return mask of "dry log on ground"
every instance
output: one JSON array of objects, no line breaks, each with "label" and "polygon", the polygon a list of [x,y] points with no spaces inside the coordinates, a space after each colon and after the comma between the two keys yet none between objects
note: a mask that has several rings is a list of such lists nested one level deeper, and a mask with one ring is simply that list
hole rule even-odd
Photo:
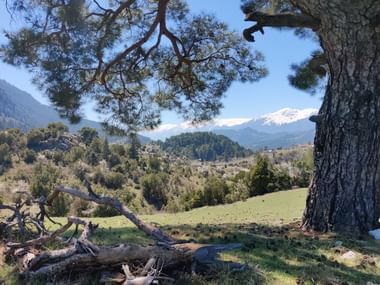
[{"label": "dry log on ground", "polygon": [[147,264],[146,268],[141,270],[141,274],[147,274],[148,268],[152,267],[151,261],[153,257],[160,260],[162,264],[162,270],[166,272],[173,269],[200,272],[205,272],[211,270],[216,270],[228,267],[241,270],[246,266],[234,263],[228,263],[217,260],[218,253],[225,250],[229,250],[239,248],[241,244],[223,245],[209,245],[189,243],[175,245],[170,250],[159,246],[120,245],[115,247],[99,247],[95,254],[79,250],[73,246],[63,250],[57,250],[32,256],[30,254],[26,256],[23,263],[25,267],[21,269],[21,273],[31,278],[55,275],[59,276],[69,272],[85,272],[91,270],[105,268],[110,269],[114,268],[119,269],[125,264],[135,265],[138,264]]},{"label": "dry log on ground", "polygon": [[[115,246],[97,246],[90,241],[91,234],[98,227],[90,222],[76,217],[69,217],[66,224],[54,232],[41,231],[42,236],[30,240],[17,243],[7,243],[13,254],[21,259],[19,263],[20,274],[28,278],[59,276],[63,276],[68,273],[78,273],[94,271],[124,271],[125,277],[121,283],[130,285],[143,284],[151,284],[154,280],[171,278],[161,276],[161,271],[169,274],[172,270],[202,273],[222,269],[228,267],[235,270],[241,270],[247,267],[241,264],[230,262],[223,262],[218,260],[219,252],[239,248],[241,244],[209,245],[177,241],[158,228],[141,220],[117,200],[111,197],[101,197],[95,194],[88,183],[87,187],[88,193],[76,189],[60,186],[56,188],[51,197],[41,203],[43,210],[45,205],[49,205],[62,192],[89,201],[113,207],[132,222],[141,230],[155,240],[155,245],[145,246],[126,244]],[[56,239],[74,224],[76,225],[76,229],[67,242],[68,246],[62,249],[49,251],[39,251],[40,246],[47,242]],[[78,239],[74,237],[77,233],[79,224],[85,227]],[[20,213],[19,209],[12,209],[15,213],[15,217]],[[21,216],[20,226],[25,226]],[[3,206],[9,210],[10,206]],[[133,272],[129,269],[133,267]]]}]

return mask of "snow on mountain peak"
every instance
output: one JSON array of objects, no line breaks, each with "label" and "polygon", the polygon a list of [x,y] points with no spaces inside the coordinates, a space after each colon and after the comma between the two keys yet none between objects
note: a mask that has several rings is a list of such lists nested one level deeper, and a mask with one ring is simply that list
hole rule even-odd
[{"label": "snow on mountain peak", "polygon": [[309,118],[309,117],[318,113],[318,109],[311,108],[305,109],[300,110],[300,109],[285,108],[275,112],[267,114],[261,117],[260,119],[265,120],[264,125],[280,125],[287,124],[298,121],[304,119]]},{"label": "snow on mountain peak", "polygon": [[251,118],[232,118],[230,119],[215,119],[209,122],[206,122],[202,124],[194,125],[190,122],[187,121],[185,122],[175,124],[171,123],[167,124],[162,124],[157,128],[149,132],[153,132],[172,131],[177,129],[186,130],[194,130],[201,129],[205,127],[231,127],[233,126],[242,124],[251,120]]}]

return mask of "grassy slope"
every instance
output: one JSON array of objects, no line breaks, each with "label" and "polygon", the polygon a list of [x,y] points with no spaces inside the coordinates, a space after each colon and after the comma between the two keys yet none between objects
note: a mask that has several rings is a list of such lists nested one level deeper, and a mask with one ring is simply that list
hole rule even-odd
[{"label": "grassy slope", "polygon": [[[324,235],[314,236],[310,234],[306,235],[299,231],[297,222],[302,213],[305,204],[306,192],[305,188],[283,192],[279,192],[249,199],[245,202],[213,207],[206,207],[179,214],[160,214],[148,216],[141,216],[144,220],[158,224],[177,238],[194,238],[199,241],[210,243],[241,242],[244,246],[241,250],[222,255],[224,259],[236,260],[258,266],[267,277],[267,284],[365,284],[369,282],[380,283],[380,242],[372,240],[366,237],[356,240],[346,236]],[[100,228],[92,239],[96,242],[110,244],[122,242],[136,242],[145,244],[151,241],[145,237],[130,223],[123,217],[114,217],[109,219],[95,218],[90,220],[100,224]],[[349,249],[355,252],[356,258],[352,260],[344,260],[341,255]],[[336,248],[333,243],[338,240],[343,241],[343,246]],[[376,265],[371,265],[370,258],[374,258]],[[238,283],[231,282],[227,284],[242,284],[240,280]],[[217,280],[215,284],[223,284]]]},{"label": "grassy slope", "polygon": [[[380,243],[367,238],[363,240],[355,240],[348,237],[329,235],[314,236],[306,235],[299,231],[297,222],[300,218],[305,205],[306,195],[306,188],[289,191],[279,192],[249,199],[244,202],[212,207],[205,207],[187,212],[175,214],[160,214],[140,217],[147,221],[158,224],[177,238],[193,238],[199,241],[215,243],[222,242],[241,242],[245,245],[242,250],[223,255],[224,258],[238,260],[259,266],[268,278],[267,283],[272,284],[311,284],[340,284],[345,281],[351,284],[365,284],[369,282],[380,283]],[[111,244],[126,241],[145,243],[151,242],[123,218],[115,217],[107,219],[92,219],[102,227],[95,238],[97,242]],[[346,250],[353,250],[357,256],[354,260],[345,260],[340,257]],[[363,257],[373,255],[377,261],[377,266],[372,266],[363,261]],[[337,239],[343,242],[343,247],[339,248],[332,247]]]},{"label": "grassy slope", "polygon": [[[269,225],[280,225],[284,223],[289,223],[300,218],[305,205],[306,195],[306,189],[298,189],[296,190],[278,192],[259,197],[251,198],[244,202],[237,202],[233,204],[223,205],[211,207],[204,207],[185,212],[174,214],[161,214],[141,216],[139,217],[145,221],[156,223],[165,226],[187,225],[192,226],[202,223],[203,224],[217,225],[222,224],[242,224],[257,223]],[[132,227],[132,225],[128,220],[118,217],[106,218],[108,219],[98,218],[92,218],[91,220],[100,224],[101,227],[110,227],[117,228]]]}]

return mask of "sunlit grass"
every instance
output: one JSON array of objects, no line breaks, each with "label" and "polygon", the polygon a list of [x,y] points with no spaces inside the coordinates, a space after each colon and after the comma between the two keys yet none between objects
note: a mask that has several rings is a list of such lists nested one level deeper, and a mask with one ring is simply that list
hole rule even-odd
[{"label": "sunlit grass", "polygon": [[[306,189],[298,189],[289,191],[279,192],[249,199],[244,202],[213,207],[206,207],[178,214],[159,214],[139,217],[145,221],[157,224],[170,234],[179,239],[194,239],[200,242],[209,243],[219,243],[238,242],[243,244],[242,249],[222,254],[222,259],[250,264],[257,271],[235,276],[223,274],[213,281],[197,278],[188,283],[188,277],[176,284],[258,284],[253,282],[258,270],[263,273],[267,284],[367,284],[367,282],[380,283],[380,242],[367,237],[357,239],[347,236],[341,236],[332,234],[315,236],[302,233],[297,226],[305,206],[306,194]],[[93,222],[99,224],[99,228],[92,238],[94,242],[101,244],[135,243],[148,244],[153,242],[123,216],[108,218],[89,218]],[[357,255],[354,260],[348,260],[342,259],[342,251],[353,250]],[[363,263],[366,256],[375,259],[376,265]],[[334,245],[337,240],[343,241],[343,247],[338,250]],[[65,218],[56,218],[60,223],[66,223]],[[0,270],[0,278],[5,275]]]}]

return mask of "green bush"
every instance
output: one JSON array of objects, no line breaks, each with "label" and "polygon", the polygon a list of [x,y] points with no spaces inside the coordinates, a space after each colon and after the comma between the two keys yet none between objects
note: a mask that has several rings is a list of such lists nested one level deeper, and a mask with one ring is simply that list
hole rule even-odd
[{"label": "green bush", "polygon": [[150,157],[148,161],[149,170],[153,172],[159,172],[161,167],[161,165],[160,161],[158,157]]},{"label": "green bush", "polygon": [[71,148],[70,152],[66,153],[65,158],[66,161],[73,163],[84,158],[84,149],[82,147],[76,146],[72,148]]},{"label": "green bush", "polygon": [[236,182],[233,183],[229,188],[229,193],[226,195],[225,200],[226,203],[233,203],[237,201],[244,201],[248,198],[250,197],[250,192],[246,184],[243,179],[241,179]]},{"label": "green bush", "polygon": [[168,176],[164,173],[151,173],[153,174],[148,174],[144,176],[140,179],[140,183],[143,189],[143,195],[148,203],[153,205],[160,210],[167,202],[167,195],[165,190],[167,187]]},{"label": "green bush", "polygon": [[51,124],[50,122],[45,130],[46,137],[51,138],[56,138],[69,131],[68,127],[61,122],[52,122]]},{"label": "green bush", "polygon": [[290,176],[287,170],[282,168],[277,168],[279,169],[275,169],[274,174],[275,179],[274,184],[274,191],[278,191],[291,189],[293,180]]},{"label": "green bush", "polygon": [[7,144],[0,144],[0,174],[2,173],[12,165],[11,149],[10,148]]},{"label": "green bush", "polygon": [[120,156],[116,153],[112,153],[108,156],[107,160],[108,166],[110,169],[116,166],[116,165],[120,165],[121,164],[121,160]]},{"label": "green bush", "polygon": [[38,147],[39,143],[45,139],[45,135],[41,129],[38,129],[34,128],[36,129],[31,129],[29,133],[27,135],[27,147],[32,148]]},{"label": "green bush", "polygon": [[48,207],[48,211],[49,215],[56,217],[61,217],[66,216],[69,211],[71,203],[71,198],[65,195],[60,194],[53,200],[52,205],[51,207]]},{"label": "green bush", "polygon": [[110,206],[106,205],[97,205],[93,213],[93,217],[111,217],[120,215],[120,214],[117,210]]},{"label": "green bush", "polygon": [[96,129],[88,127],[84,127],[78,131],[78,133],[80,137],[82,142],[86,144],[88,146],[92,143],[95,138],[98,138],[98,133]]},{"label": "green bush", "polygon": [[212,205],[223,204],[225,201],[225,196],[227,195],[228,191],[228,187],[224,180],[218,177],[212,176],[207,179],[207,180],[204,188],[202,200],[204,205]]},{"label": "green bush", "polygon": [[24,152],[23,158],[24,162],[28,164],[32,164],[36,161],[37,157],[36,153],[35,152],[35,151],[29,149],[25,149],[27,150]]},{"label": "green bush", "polygon": [[33,196],[34,197],[38,197],[43,196],[47,197],[51,191],[56,185],[58,181],[59,175],[58,169],[50,164],[37,163],[33,170],[33,175],[30,184],[30,190]]},{"label": "green bush", "polygon": [[53,160],[56,165],[62,164],[63,165],[65,164],[64,157],[64,152],[60,151],[55,151],[53,154]]},{"label": "green bush", "polygon": [[122,188],[124,182],[124,178],[123,174],[116,172],[112,172],[114,171],[110,172],[104,177],[104,186],[110,189],[118,189]]},{"label": "green bush", "polygon": [[93,166],[97,166],[102,158],[102,142],[99,138],[95,138],[91,143],[89,147],[87,147],[85,155],[86,162]]},{"label": "green bush", "polygon": [[100,167],[96,167],[94,172],[92,176],[92,181],[97,184],[104,185],[105,183],[105,177],[104,172]]}]

